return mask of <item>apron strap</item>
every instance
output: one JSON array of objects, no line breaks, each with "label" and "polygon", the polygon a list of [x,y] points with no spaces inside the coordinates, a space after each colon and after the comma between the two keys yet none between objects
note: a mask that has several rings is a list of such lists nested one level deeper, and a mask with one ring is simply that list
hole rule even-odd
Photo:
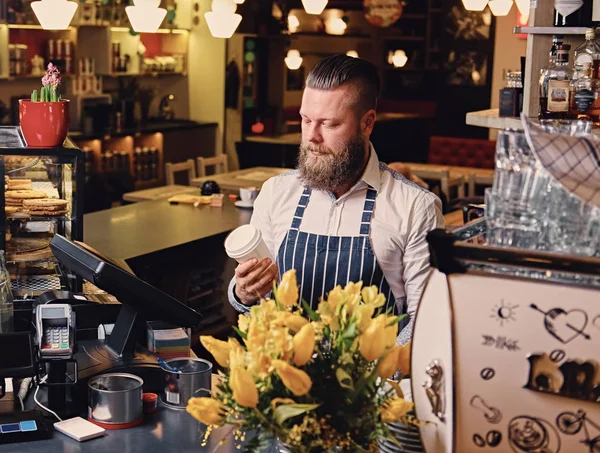
[{"label": "apron strap", "polygon": [[372,216],[374,209],[377,193],[375,189],[368,187],[363,210],[361,222],[360,231],[360,236],[368,236],[370,232],[371,222]]},{"label": "apron strap", "polygon": [[306,187],[299,200],[294,216],[291,223],[290,230],[299,231],[300,225],[301,225],[305,209],[308,204],[312,190]]}]

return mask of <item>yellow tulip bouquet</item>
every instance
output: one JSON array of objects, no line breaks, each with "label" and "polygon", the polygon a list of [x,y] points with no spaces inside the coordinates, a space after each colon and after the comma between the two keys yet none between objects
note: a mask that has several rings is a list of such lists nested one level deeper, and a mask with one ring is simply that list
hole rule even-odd
[{"label": "yellow tulip bouquet", "polygon": [[410,414],[413,404],[404,400],[397,382],[387,380],[399,370],[406,375],[409,371],[409,346],[395,346],[400,318],[382,311],[386,296],[379,294],[376,286],[362,288],[362,282],[336,287],[320,302],[316,311],[303,301],[299,303],[295,269],[284,274],[278,287],[273,288],[274,299],[261,300],[247,315],[239,315],[237,330],[240,341],[233,338],[223,341],[207,336],[200,336],[201,342],[226,372],[219,372],[221,377],[218,389],[211,397],[190,398],[186,410],[207,427],[204,437],[204,444],[214,427],[230,425],[245,452],[263,452],[277,438],[292,453],[310,453],[335,450],[343,452],[378,452],[377,441],[384,438],[397,442],[386,424],[397,421],[417,423]]}]

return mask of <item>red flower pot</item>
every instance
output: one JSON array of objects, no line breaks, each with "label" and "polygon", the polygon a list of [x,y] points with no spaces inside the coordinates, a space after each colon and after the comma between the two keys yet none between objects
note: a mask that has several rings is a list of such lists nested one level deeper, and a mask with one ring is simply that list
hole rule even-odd
[{"label": "red flower pot", "polygon": [[62,146],[68,132],[69,118],[69,100],[63,100],[56,102],[33,102],[30,100],[19,100],[19,116],[21,129],[28,147],[53,147]]}]

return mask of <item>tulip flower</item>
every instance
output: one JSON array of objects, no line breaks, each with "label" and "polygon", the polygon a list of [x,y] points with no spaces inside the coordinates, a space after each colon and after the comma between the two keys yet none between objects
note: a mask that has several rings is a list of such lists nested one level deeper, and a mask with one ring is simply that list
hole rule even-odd
[{"label": "tulip flower", "polygon": [[311,359],[315,346],[315,330],[313,324],[305,324],[293,338],[293,346],[294,352],[293,361],[296,366],[303,366]]},{"label": "tulip flower", "polygon": [[364,332],[370,324],[375,308],[373,305],[361,305],[356,308],[355,315],[356,315],[357,327],[360,332]]},{"label": "tulip flower", "polygon": [[386,300],[384,294],[379,294],[377,286],[373,285],[373,286],[363,288],[361,292],[362,297],[365,304],[372,305],[376,308],[383,306]]},{"label": "tulip flower", "polygon": [[283,383],[285,387],[291,391],[296,396],[301,396],[307,394],[310,390],[312,386],[312,382],[309,376],[304,371],[294,367],[283,361],[279,360],[274,360],[272,363]]},{"label": "tulip flower", "polygon": [[228,342],[223,341],[216,339],[211,336],[200,336],[200,342],[208,351],[214,358],[219,365],[223,367],[227,367],[228,365],[230,350],[230,346]]},{"label": "tulip flower", "polygon": [[245,368],[237,367],[232,369],[229,381],[229,385],[232,391],[233,399],[242,406],[252,408],[256,407],[258,403],[258,391],[252,375]]},{"label": "tulip flower", "polygon": [[290,330],[296,333],[300,331],[302,327],[308,324],[308,320],[300,315],[295,313],[290,315],[285,319],[284,323]]},{"label": "tulip flower", "polygon": [[224,408],[220,402],[210,397],[194,397],[189,399],[187,404],[186,411],[192,415],[197,420],[206,425],[222,425],[226,414]]},{"label": "tulip flower", "polygon": [[386,353],[384,357],[380,359],[377,365],[377,375],[383,379],[389,379],[398,369],[399,360],[399,356],[403,348],[400,344],[392,348]]},{"label": "tulip flower", "polygon": [[372,319],[366,330],[359,336],[359,352],[369,361],[373,361],[379,358],[384,353],[386,346],[386,335],[382,323],[382,316]]},{"label": "tulip flower", "polygon": [[398,421],[405,417],[407,413],[411,411],[414,405],[412,402],[408,402],[402,398],[392,398],[386,402],[381,413],[381,418],[384,423],[390,423]]},{"label": "tulip flower", "polygon": [[398,361],[398,367],[402,372],[402,374],[406,375],[410,374],[411,342],[409,341],[406,345],[402,346],[399,352]]},{"label": "tulip flower", "polygon": [[294,306],[298,304],[299,293],[298,288],[296,277],[296,269],[291,269],[283,274],[281,281],[277,288],[276,295],[277,301],[285,306]]}]

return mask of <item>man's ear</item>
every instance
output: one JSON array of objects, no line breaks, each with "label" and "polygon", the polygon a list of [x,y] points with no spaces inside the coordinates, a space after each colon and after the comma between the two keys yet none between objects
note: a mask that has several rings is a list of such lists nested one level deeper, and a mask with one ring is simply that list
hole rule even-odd
[{"label": "man's ear", "polygon": [[371,135],[375,123],[376,115],[376,111],[373,109],[368,110],[363,116],[361,120],[361,129],[363,133],[369,136]]}]

